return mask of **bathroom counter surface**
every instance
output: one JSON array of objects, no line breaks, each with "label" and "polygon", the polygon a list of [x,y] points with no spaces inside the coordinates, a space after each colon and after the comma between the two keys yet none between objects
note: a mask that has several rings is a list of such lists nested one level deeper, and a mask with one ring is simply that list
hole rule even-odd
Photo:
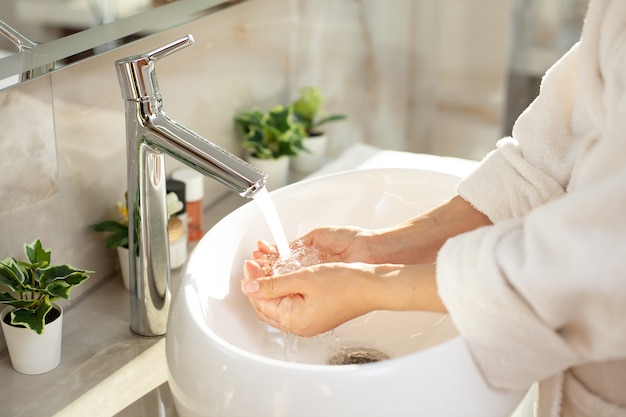
[{"label": "bathroom counter surface", "polygon": [[[13,370],[6,348],[0,355],[0,416],[26,417],[52,416],[62,411],[66,406],[87,393],[129,363],[133,363],[136,358],[159,343],[159,339],[143,339],[132,336],[129,330],[129,296],[120,277],[115,277],[99,284],[79,302],[64,310],[62,353],[61,364],[53,371],[40,375],[23,375]],[[115,395],[101,400],[110,403],[118,401]]]}]

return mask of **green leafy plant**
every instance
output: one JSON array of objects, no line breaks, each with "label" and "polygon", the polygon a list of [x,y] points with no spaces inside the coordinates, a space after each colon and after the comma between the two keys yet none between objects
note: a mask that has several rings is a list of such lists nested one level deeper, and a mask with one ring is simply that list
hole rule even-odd
[{"label": "green leafy plant", "polygon": [[106,247],[110,249],[118,247],[128,247],[128,225],[116,220],[106,220],[99,223],[88,226],[93,230],[99,232],[104,232],[109,233],[106,243]]},{"label": "green leafy plant", "polygon": [[262,111],[256,108],[238,113],[234,119],[235,124],[239,129],[243,137],[242,146],[250,151],[252,155],[262,159],[277,159],[282,156],[295,156],[304,149],[303,144],[303,139],[306,135],[303,125],[296,120],[291,106],[286,107],[279,105],[266,112]]},{"label": "green leafy plant", "polygon": [[[106,243],[106,247],[110,249],[118,247],[124,247],[128,248],[128,216],[127,203],[117,202],[117,209],[120,216],[120,220],[106,220],[89,226],[93,231],[100,232],[109,233]],[[127,198],[127,194],[125,194],[125,202]]]},{"label": "green leafy plant", "polygon": [[347,117],[342,114],[326,114],[323,110],[323,106],[325,102],[325,98],[318,88],[310,87],[304,87],[299,90],[299,96],[291,105],[295,117],[298,122],[302,124],[308,136],[317,136],[321,135],[320,126],[330,122],[343,120]]},{"label": "green leafy plant", "polygon": [[93,271],[78,269],[66,264],[62,265],[51,265],[51,250],[43,249],[41,242],[38,238],[33,243],[24,245],[27,261],[19,261],[14,258],[6,258],[0,262],[0,283],[12,292],[0,292],[0,304],[6,304],[14,307],[10,314],[10,324],[17,326],[21,325],[39,334],[43,332],[46,316],[52,308],[52,302],[61,299],[69,299],[72,288],[86,280]]},{"label": "green leafy plant", "polygon": [[[127,204],[119,202],[117,202],[117,209],[120,216],[120,220],[107,220],[94,224],[89,225],[90,229],[99,232],[109,233],[106,243],[106,247],[110,249],[118,247],[123,247],[128,248],[128,213]],[[183,205],[178,198],[177,193],[171,192],[166,195],[168,218],[182,209]],[[127,195],[125,195],[125,199],[127,199]]]}]

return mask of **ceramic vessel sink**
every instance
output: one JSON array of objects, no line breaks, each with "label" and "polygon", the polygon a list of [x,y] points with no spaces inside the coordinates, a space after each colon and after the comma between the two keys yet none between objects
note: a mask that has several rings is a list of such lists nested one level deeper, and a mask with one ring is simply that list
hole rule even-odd
[{"label": "ceramic vessel sink", "polygon": [[[166,343],[169,383],[180,417],[214,416],[243,417],[369,416],[490,417],[510,415],[525,393],[495,391],[486,385],[449,318],[445,315],[422,312],[374,312],[347,323],[327,334],[308,339],[286,336],[258,320],[240,289],[243,261],[249,258],[258,238],[274,240],[256,204],[252,201],[225,217],[204,236],[193,252],[172,303]],[[288,237],[294,239],[316,226],[349,224],[375,228],[389,226],[430,208],[452,196],[459,179],[449,175],[418,170],[386,169],[347,172],[301,182],[271,193]]]}]

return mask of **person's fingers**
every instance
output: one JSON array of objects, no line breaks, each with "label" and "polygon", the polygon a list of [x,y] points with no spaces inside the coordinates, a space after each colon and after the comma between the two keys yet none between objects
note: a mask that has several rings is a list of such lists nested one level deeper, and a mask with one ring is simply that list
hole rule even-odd
[{"label": "person's fingers", "polygon": [[280,300],[259,300],[251,299],[252,304],[255,309],[257,317],[261,320],[281,330],[285,330],[281,323],[282,317],[279,315],[277,306]]},{"label": "person's fingers", "polygon": [[257,247],[259,251],[268,254],[278,255],[278,251],[276,247],[270,243],[264,240],[258,240],[257,243]]},{"label": "person's fingers", "polygon": [[270,262],[271,264],[272,260],[266,253],[259,251],[254,251],[252,254],[254,260],[262,266],[267,263]]},{"label": "person's fingers", "polygon": [[283,297],[276,299],[266,300],[250,299],[256,311],[258,318],[274,327],[284,331],[293,332],[293,326],[299,327],[295,321],[298,321],[297,312],[302,308],[303,299],[301,295],[296,294]]},{"label": "person's fingers", "polygon": [[253,297],[257,299],[266,300],[275,299],[296,294],[300,294],[302,290],[304,281],[291,276],[293,274],[285,274],[285,275],[265,277],[245,281],[242,285],[242,291],[249,297]]},{"label": "person's fingers", "polygon": [[252,251],[252,257],[262,268],[266,267],[270,267],[276,260],[279,256],[277,248],[275,246],[264,240],[257,240],[257,250]]},{"label": "person's fingers", "polygon": [[244,278],[243,282],[253,281],[264,276],[263,271],[261,267],[257,262],[250,260],[246,260],[244,263]]},{"label": "person's fingers", "polygon": [[278,327],[278,323],[271,317],[268,316],[265,312],[267,309],[264,304],[268,301],[252,299],[249,300],[253,307],[255,312],[258,319],[267,323],[274,327]]},{"label": "person's fingers", "polygon": [[[280,323],[281,318],[279,315],[278,305],[280,300],[276,299],[266,300],[258,300],[254,298],[249,298],[258,319],[267,323],[281,330],[286,330]],[[253,282],[259,278],[264,277],[262,269],[255,261],[247,260],[244,263],[244,278],[242,281],[242,291],[248,282]]]}]

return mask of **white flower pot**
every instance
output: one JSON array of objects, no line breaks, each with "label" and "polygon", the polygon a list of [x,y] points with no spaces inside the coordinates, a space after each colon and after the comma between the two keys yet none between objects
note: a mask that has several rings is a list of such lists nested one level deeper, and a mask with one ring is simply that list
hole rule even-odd
[{"label": "white flower pot", "polygon": [[122,276],[124,287],[129,290],[129,253],[128,248],[123,247],[119,246],[121,247],[117,247],[117,252],[119,260],[120,266],[120,271]]},{"label": "white flower pot", "polygon": [[0,314],[0,318],[3,331],[13,368],[17,371],[23,374],[33,375],[45,373],[54,369],[59,365],[61,358],[62,324],[63,318],[63,309],[58,305],[53,303],[53,308],[59,310],[60,316],[50,323],[46,324],[42,334],[38,334],[34,331],[23,327],[16,327],[5,323],[4,319],[13,309],[13,307],[7,307]]},{"label": "white flower pot", "polygon": [[272,191],[283,186],[288,184],[289,174],[289,170],[291,158],[284,156],[277,159],[265,159],[257,158],[249,154],[246,161],[268,174],[267,183],[267,187],[269,191]]},{"label": "white flower pot", "polygon": [[303,139],[303,146],[311,152],[302,151],[293,159],[292,166],[294,170],[300,173],[307,174],[311,173],[321,167],[324,161],[328,139],[326,135],[321,135],[317,136],[312,136]]}]

